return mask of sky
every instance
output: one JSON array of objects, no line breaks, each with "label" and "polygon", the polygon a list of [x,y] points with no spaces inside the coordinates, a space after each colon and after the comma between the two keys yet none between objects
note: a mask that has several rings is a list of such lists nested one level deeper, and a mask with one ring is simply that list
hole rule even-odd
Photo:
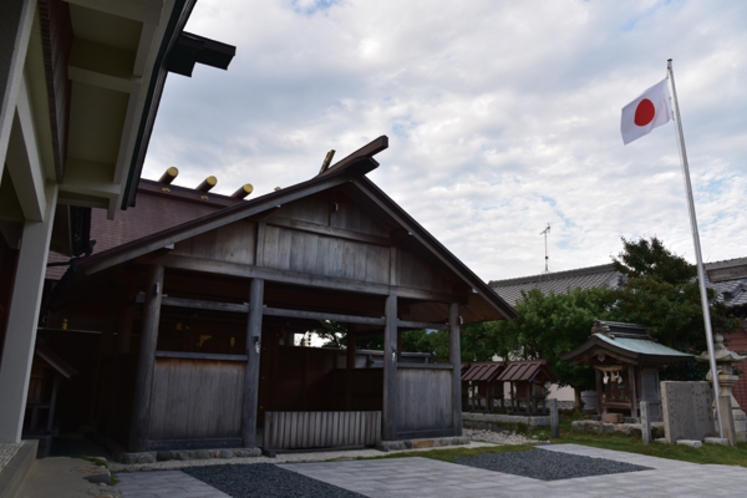
[{"label": "sky", "polygon": [[533,275],[544,272],[544,230],[549,222],[548,247],[550,272],[608,263],[622,248],[621,240],[657,236],[673,252],[695,261],[675,126],[672,121],[624,147],[620,131],[621,108],[666,77],[667,59],[672,58],[694,194],[704,262],[747,257],[747,211],[740,204],[747,199],[747,2],[732,0],[608,1],[538,0],[506,1],[376,0],[199,0],[185,30],[238,47],[228,71],[197,65],[191,79],[173,74],[168,77],[142,176],[156,180],[169,165],[181,170],[175,184],[194,187],[210,174],[219,178],[215,192],[229,194],[248,181],[255,187],[253,197],[312,178],[330,148],[339,160],[382,134],[389,136],[389,148],[375,156],[381,166],[367,176],[485,281]]}]

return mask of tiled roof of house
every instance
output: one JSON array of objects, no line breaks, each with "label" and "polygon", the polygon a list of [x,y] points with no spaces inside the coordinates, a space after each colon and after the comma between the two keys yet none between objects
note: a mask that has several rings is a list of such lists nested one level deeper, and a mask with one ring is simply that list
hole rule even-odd
[{"label": "tiled roof of house", "polygon": [[611,264],[597,266],[565,271],[504,280],[490,281],[489,285],[505,300],[513,306],[522,298],[522,291],[528,291],[536,288],[546,294],[552,292],[556,294],[566,293],[569,289],[579,288],[583,289],[594,288],[618,288],[622,282],[622,277]]},{"label": "tiled roof of house", "polygon": [[[556,294],[565,293],[570,289],[579,288],[583,289],[594,288],[619,288],[623,282],[623,276],[615,270],[612,264],[595,266],[560,272],[550,273],[504,280],[490,281],[489,285],[505,300],[513,306],[522,298],[521,292],[537,288],[546,294],[552,292]],[[706,286],[715,290],[718,294],[718,298],[729,307],[740,306],[747,304],[747,257],[705,264],[706,276]]]}]

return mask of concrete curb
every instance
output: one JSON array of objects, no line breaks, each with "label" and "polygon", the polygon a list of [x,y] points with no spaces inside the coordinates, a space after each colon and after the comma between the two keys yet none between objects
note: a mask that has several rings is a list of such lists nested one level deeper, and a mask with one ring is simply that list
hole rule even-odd
[{"label": "concrete curb", "polygon": [[38,440],[25,440],[15,455],[0,472],[0,498],[14,498],[30,471],[36,459],[36,455],[38,448]]}]

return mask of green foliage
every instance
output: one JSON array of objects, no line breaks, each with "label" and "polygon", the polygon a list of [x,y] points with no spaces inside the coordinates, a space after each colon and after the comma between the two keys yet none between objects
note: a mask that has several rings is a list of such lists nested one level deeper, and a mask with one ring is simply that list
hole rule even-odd
[{"label": "green foliage", "polygon": [[515,307],[520,316],[512,321],[496,322],[496,329],[500,344],[498,348],[500,355],[509,359],[547,359],[551,369],[557,376],[561,385],[569,385],[578,390],[594,389],[594,375],[588,367],[572,366],[559,360],[560,356],[574,349],[588,339],[594,320],[607,318],[612,301],[612,293],[603,289],[583,289],[576,288],[565,294],[543,294],[538,288],[525,293]]},{"label": "green foliage", "polygon": [[[664,247],[661,241],[655,238],[630,241],[622,238],[623,250],[614,261],[615,268],[626,277],[625,287],[615,293],[616,305],[612,313],[615,320],[642,324],[649,327],[648,333],[660,342],[672,348],[693,353],[700,353],[706,349],[702,308],[696,267]],[[713,332],[727,333],[733,331],[739,325],[722,303],[717,302],[715,294],[709,289],[708,294]],[[674,379],[702,378],[700,368],[691,366],[671,368]],[[675,370],[683,370],[677,375]]]}]

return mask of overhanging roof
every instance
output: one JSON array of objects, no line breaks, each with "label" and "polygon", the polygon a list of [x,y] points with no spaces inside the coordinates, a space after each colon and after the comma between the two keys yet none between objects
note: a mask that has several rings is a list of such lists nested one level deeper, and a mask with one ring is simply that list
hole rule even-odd
[{"label": "overhanging roof", "polygon": [[500,312],[493,319],[517,317],[516,312],[468,268],[390,198],[363,175],[379,165],[371,156],[388,146],[388,137],[382,136],[347,157],[321,174],[307,181],[220,210],[202,217],[85,258],[74,264],[78,269],[91,274],[164,248],[170,245],[243,219],[272,210],[281,205],[345,184],[354,185],[361,192],[363,200],[373,204],[402,227],[399,242],[410,247],[415,246],[426,251],[431,257],[450,270],[463,282],[470,306],[486,306]]}]

